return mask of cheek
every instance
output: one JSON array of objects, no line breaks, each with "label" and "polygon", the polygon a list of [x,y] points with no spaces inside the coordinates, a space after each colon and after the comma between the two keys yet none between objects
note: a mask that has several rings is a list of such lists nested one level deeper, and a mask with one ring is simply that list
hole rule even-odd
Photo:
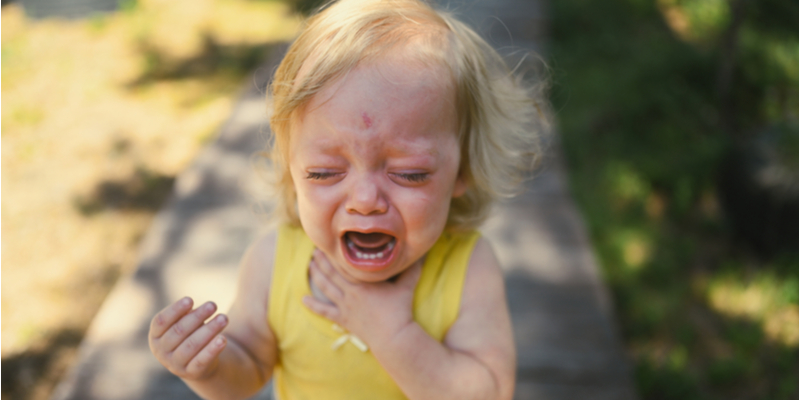
[{"label": "cheek", "polygon": [[414,213],[416,222],[420,228],[426,231],[433,231],[437,237],[445,227],[448,218],[456,176],[455,171],[450,171],[436,181],[431,183],[427,190],[408,200],[412,206],[408,208],[410,213]]},{"label": "cheek", "polygon": [[313,185],[296,185],[298,206],[298,212],[301,226],[314,244],[328,255],[335,254],[336,241],[330,230],[331,222],[334,209],[330,206],[330,202],[324,201],[324,196],[319,189]]},{"label": "cheek", "polygon": [[319,218],[319,215],[322,210],[320,206],[319,197],[313,185],[309,185],[304,181],[294,177],[295,181],[295,190],[297,198],[298,213],[304,228],[309,228],[315,224],[315,220]]},{"label": "cheek", "polygon": [[437,231],[439,225],[443,226],[446,221],[449,209],[450,199],[446,194],[446,190],[442,190],[441,185],[431,185],[431,190],[421,191],[405,194],[397,203],[401,205],[403,217],[408,229],[416,231],[422,230],[425,231],[432,229]]},{"label": "cheek", "polygon": [[320,217],[331,211],[329,209],[333,201],[332,199],[333,195],[330,190],[324,190],[329,188],[317,186],[318,185],[296,185],[298,206],[299,212],[308,216]]},{"label": "cheek", "polygon": [[[341,205],[343,196],[340,189],[336,186],[328,186],[311,184],[306,181],[295,185],[297,193],[298,210],[301,222],[307,233],[317,232],[327,235],[330,228],[338,207]],[[321,246],[323,244],[315,240],[316,244]]]}]

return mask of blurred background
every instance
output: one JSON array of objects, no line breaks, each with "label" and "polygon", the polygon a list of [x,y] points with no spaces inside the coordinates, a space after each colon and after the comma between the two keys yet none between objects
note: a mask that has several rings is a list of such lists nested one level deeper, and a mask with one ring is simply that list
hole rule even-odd
[{"label": "blurred background", "polygon": [[635,382],[643,399],[797,399],[798,387],[798,2],[777,0],[627,0],[599,1],[561,0],[551,2],[550,61],[554,74],[552,96],[569,171],[571,189],[587,223],[604,278],[613,295],[619,326],[635,369]]},{"label": "blurred background", "polygon": [[[549,39],[544,54],[551,66],[552,98],[572,192],[587,223],[604,278],[613,295],[618,324],[635,370],[636,386],[642,399],[797,399],[798,385],[798,3],[782,0],[561,0],[549,3]],[[113,284],[136,266],[137,245],[154,215],[169,195],[174,179],[224,123],[241,89],[277,43],[291,40],[314,1],[198,0],[80,1],[33,0],[2,3],[2,399],[46,399],[73,360],[86,328]]]},{"label": "blurred background", "polygon": [[153,217],[172,191],[174,178],[218,132],[221,124],[230,116],[235,100],[274,45],[294,38],[301,19],[288,3],[277,1],[214,0],[171,1],[41,0],[2,3],[2,399],[47,399],[56,383],[76,358],[76,349],[96,311],[117,279],[135,269],[138,245]]}]

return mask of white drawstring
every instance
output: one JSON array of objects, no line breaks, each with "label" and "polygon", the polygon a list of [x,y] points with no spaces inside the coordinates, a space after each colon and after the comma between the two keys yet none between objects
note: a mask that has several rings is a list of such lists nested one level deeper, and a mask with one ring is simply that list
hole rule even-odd
[{"label": "white drawstring", "polygon": [[363,352],[368,351],[368,347],[364,342],[354,335],[349,333],[337,324],[333,324],[332,329],[338,333],[344,334],[334,341],[331,347],[332,350],[336,350],[349,340],[356,348]]}]

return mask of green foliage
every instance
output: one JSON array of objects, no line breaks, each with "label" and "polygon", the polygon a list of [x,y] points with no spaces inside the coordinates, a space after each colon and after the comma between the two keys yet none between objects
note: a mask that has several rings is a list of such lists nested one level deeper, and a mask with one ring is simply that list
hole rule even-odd
[{"label": "green foliage", "polygon": [[744,378],[751,366],[746,362],[748,361],[735,357],[733,358],[718,360],[712,363],[709,367],[707,373],[708,378],[711,384],[717,387],[723,388],[731,385]]},{"label": "green foliage", "polygon": [[136,0],[121,0],[118,2],[119,10],[122,12],[127,13],[131,13],[135,11],[138,7],[138,1]]},{"label": "green foliage", "polygon": [[636,362],[636,382],[644,399],[720,399],[743,393],[744,398],[789,398],[797,395],[797,365],[782,361],[797,353],[797,345],[772,340],[764,327],[767,316],[735,316],[713,308],[707,297],[710,284],[724,281],[738,296],[747,289],[769,301],[760,313],[796,307],[798,300],[797,250],[771,261],[760,260],[733,241],[733,234],[718,198],[719,176],[730,152],[753,132],[769,129],[780,163],[790,170],[797,171],[798,137],[798,2],[775,0],[613,0],[601,2],[563,0],[552,2],[551,59],[554,71],[553,102],[569,167],[571,189],[586,218],[605,279],[612,290],[623,334]]},{"label": "green foliage", "polygon": [[640,395],[647,399],[660,400],[700,400],[704,398],[699,392],[697,383],[695,379],[681,368],[677,368],[673,366],[659,366],[649,362],[642,362],[637,365],[635,372],[635,377],[640,390]]},{"label": "green foliage", "polygon": [[331,0],[286,0],[292,6],[293,10],[300,13],[304,15],[310,15],[320,7]]}]

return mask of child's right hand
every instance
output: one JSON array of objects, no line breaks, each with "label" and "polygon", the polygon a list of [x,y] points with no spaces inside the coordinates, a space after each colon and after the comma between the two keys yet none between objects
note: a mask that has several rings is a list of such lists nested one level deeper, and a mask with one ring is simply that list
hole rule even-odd
[{"label": "child's right hand", "polygon": [[204,325],[204,321],[215,313],[217,306],[212,302],[208,302],[192,311],[193,302],[191,298],[186,297],[165,308],[152,319],[148,337],[151,350],[159,361],[163,365],[172,373],[184,379],[191,380],[202,380],[210,376],[216,367],[219,354],[225,347],[227,340],[220,332],[228,323],[227,317],[221,313]]}]

